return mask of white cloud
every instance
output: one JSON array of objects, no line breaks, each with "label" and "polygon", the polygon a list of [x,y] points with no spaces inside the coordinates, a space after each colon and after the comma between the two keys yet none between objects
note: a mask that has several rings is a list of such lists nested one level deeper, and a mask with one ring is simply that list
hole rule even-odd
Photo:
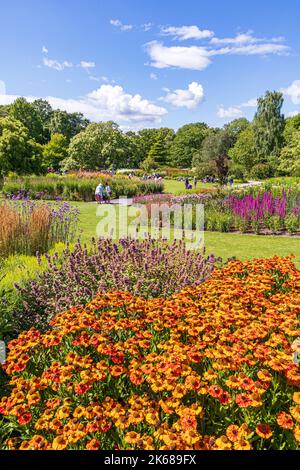
[{"label": "white cloud", "polygon": [[133,29],[133,25],[129,25],[123,24],[120,20],[116,19],[114,20],[110,20],[110,24],[121,29],[123,31],[129,31]]},{"label": "white cloud", "polygon": [[143,30],[146,32],[152,29],[153,25],[153,23],[149,23],[151,22],[147,23],[146,23],[142,25]]},{"label": "white cloud", "polygon": [[154,73],[150,73],[150,78],[153,80],[157,80],[158,78],[156,74]]},{"label": "white cloud", "polygon": [[208,56],[208,52],[205,48],[196,46],[186,47],[165,47],[162,43],[155,41],[146,44],[148,53],[152,61],[151,66],[158,68],[162,68],[175,67],[196,70],[204,70],[210,65],[211,61]]},{"label": "white cloud", "polygon": [[42,51],[44,54],[48,54],[49,50],[44,46],[42,47]]},{"label": "white cloud", "polygon": [[226,109],[223,105],[219,106],[217,113],[217,116],[222,119],[243,117],[244,113],[243,109],[246,108],[256,108],[258,103],[258,102],[257,98],[253,98],[239,105],[231,106],[227,108]]},{"label": "white cloud", "polygon": [[236,45],[249,44],[253,44],[262,42],[267,43],[275,43],[284,42],[285,38],[283,37],[275,37],[271,39],[258,38],[254,36],[253,37],[252,31],[248,31],[247,33],[240,33],[235,36],[236,37],[230,38],[219,38],[215,37],[211,39],[211,44],[215,45],[232,44]]},{"label": "white cloud", "polygon": [[224,106],[220,106],[218,109],[217,114],[218,117],[222,119],[232,118],[236,118],[244,116],[242,110],[238,107],[231,107],[225,108]]},{"label": "white cloud", "polygon": [[[150,123],[160,122],[161,118],[167,114],[167,110],[150,102],[149,100],[142,98],[139,94],[133,95],[126,93],[121,86],[103,85],[101,87],[81,98],[75,99],[66,99],[50,96],[44,97],[51,105],[54,109],[58,108],[70,112],[80,112],[93,121],[97,121],[114,120],[118,122],[136,123],[143,122],[152,122]],[[0,94],[0,104],[10,104],[19,96]],[[25,98],[31,102],[38,97],[29,97]]]},{"label": "white cloud", "polygon": [[168,27],[161,27],[161,35],[173,36],[174,39],[184,40],[193,39],[205,39],[214,37],[214,32],[209,30],[200,30],[198,26],[192,25],[194,26],[186,26],[176,27],[172,26]]},{"label": "white cloud", "polygon": [[5,95],[6,93],[6,85],[4,81],[0,80],[0,95]]},{"label": "white cloud", "polygon": [[257,98],[252,98],[254,99],[251,99],[244,103],[239,106],[242,108],[248,108],[255,107],[253,108],[257,107],[258,103],[258,102]]},{"label": "white cloud", "polygon": [[91,61],[81,61],[79,65],[82,68],[88,70],[92,68],[95,68],[96,65],[95,62]]},{"label": "white cloud", "polygon": [[276,43],[264,43],[262,44],[252,44],[220,48],[222,49],[213,49],[209,51],[209,56],[220,55],[267,55],[272,54],[279,55],[288,54],[289,47],[285,45]]},{"label": "white cloud", "polygon": [[45,57],[44,56],[43,61],[44,65],[55,70],[60,71],[64,70],[66,68],[72,68],[73,66],[73,64],[72,63],[68,61],[60,62],[56,60],[49,59]]},{"label": "white cloud", "polygon": [[288,112],[287,115],[286,113],[287,117],[293,117],[298,116],[299,113],[300,115],[300,112],[298,111],[290,111],[292,112]]},{"label": "white cloud", "polygon": [[169,93],[164,97],[160,99],[171,104],[176,107],[185,107],[188,109],[193,109],[197,107],[204,99],[204,90],[202,86],[196,82],[192,82],[186,90],[178,89],[173,92]]},{"label": "white cloud", "polygon": [[293,104],[300,104],[300,80],[295,80],[288,88],[280,90],[284,93],[284,94],[290,98]]}]

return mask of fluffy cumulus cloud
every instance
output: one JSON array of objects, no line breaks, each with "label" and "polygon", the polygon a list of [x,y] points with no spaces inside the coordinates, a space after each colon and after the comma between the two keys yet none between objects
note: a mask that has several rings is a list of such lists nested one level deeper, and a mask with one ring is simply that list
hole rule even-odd
[{"label": "fluffy cumulus cloud", "polygon": [[169,92],[166,96],[160,99],[171,104],[176,107],[185,107],[188,109],[193,109],[197,107],[204,99],[204,90],[201,84],[198,84],[197,82],[193,82],[187,87],[189,88],[185,90],[181,89],[178,89],[173,92]]},{"label": "fluffy cumulus cloud", "polygon": [[[128,123],[151,122],[151,123],[160,122],[161,118],[168,113],[165,108],[156,105],[147,100],[142,98],[139,94],[133,95],[126,93],[121,86],[103,85],[101,87],[81,98],[77,99],[66,99],[50,96],[44,97],[51,105],[54,109],[61,109],[70,112],[80,112],[93,121],[114,120],[121,123],[123,122]],[[19,96],[1,94],[0,97],[0,104],[10,104]],[[25,97],[31,102],[38,97]]]},{"label": "fluffy cumulus cloud", "polygon": [[123,31],[129,31],[133,29],[133,25],[130,25],[124,24],[118,19],[114,19],[110,20],[110,22],[111,25],[121,29]]},{"label": "fluffy cumulus cloud", "polygon": [[49,51],[48,48],[45,46],[42,47],[42,51],[44,54],[48,54]]},{"label": "fluffy cumulus cloud", "polygon": [[298,111],[291,111],[287,113],[286,116],[289,117],[293,117],[298,116],[299,113],[300,115],[300,112]]},{"label": "fluffy cumulus cloud", "polygon": [[179,46],[167,47],[158,41],[154,41],[147,44],[146,47],[149,55],[152,61],[151,66],[158,68],[165,68],[174,67],[195,70],[205,70],[211,62],[208,52],[205,48],[197,46],[185,47],[177,47]]},{"label": "fluffy cumulus cloud", "polygon": [[184,40],[193,39],[205,39],[214,37],[214,32],[209,30],[201,30],[198,26],[192,25],[194,26],[189,26],[173,27],[175,26],[163,27],[161,29],[161,35],[173,36],[174,39],[179,39],[180,41]]},{"label": "fluffy cumulus cloud", "polygon": [[242,110],[238,107],[230,107],[226,108],[223,106],[219,106],[217,113],[217,116],[222,119],[226,119],[237,118],[241,117],[244,115]]},{"label": "fluffy cumulus cloud", "polygon": [[291,99],[292,103],[295,104],[300,104],[300,80],[295,80],[288,88],[282,89],[282,92]]}]

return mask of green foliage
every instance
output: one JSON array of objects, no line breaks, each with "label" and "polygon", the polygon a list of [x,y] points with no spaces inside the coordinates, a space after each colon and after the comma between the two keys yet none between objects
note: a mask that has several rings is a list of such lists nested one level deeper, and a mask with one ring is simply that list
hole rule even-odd
[{"label": "green foliage", "polygon": [[199,154],[194,157],[193,163],[196,168],[199,174],[203,169],[208,170],[216,176],[221,184],[223,184],[226,176],[228,173],[228,167],[229,161],[228,152],[230,148],[230,137],[225,130],[219,130],[218,132],[210,135],[203,141],[203,144]]},{"label": "green foliage", "polygon": [[251,171],[250,176],[255,179],[262,180],[269,178],[273,175],[273,168],[270,164],[266,163],[259,163],[254,166]]},{"label": "green foliage", "polygon": [[8,116],[9,117],[0,118],[0,174],[4,175],[11,171],[22,173],[39,172],[41,167],[42,146],[38,144],[30,138],[28,129],[19,121]]},{"label": "green foliage", "polygon": [[259,163],[267,163],[270,156],[278,157],[279,156],[283,141],[284,121],[284,116],[281,112],[283,101],[283,94],[275,91],[273,92],[268,91],[265,95],[258,100],[258,109],[254,119],[253,128],[254,134],[255,148],[259,159]]},{"label": "green foliage", "polygon": [[69,157],[82,169],[92,170],[103,169],[107,169],[111,167],[114,162],[116,170],[117,167],[122,167],[126,159],[126,138],[119,129],[118,125],[110,121],[109,122],[97,124],[91,124],[84,130],[75,136],[72,140],[69,147]]},{"label": "green foliage", "polygon": [[235,165],[239,165],[243,168],[245,173],[249,175],[253,167],[257,160],[257,156],[255,148],[254,132],[252,126],[248,126],[245,130],[241,131],[238,137],[234,146],[230,149],[228,153],[232,160]]},{"label": "green foliage", "polygon": [[280,156],[280,163],[279,168],[284,174],[296,176],[300,176],[300,128],[298,129],[293,127],[291,132],[287,134],[289,139],[286,143],[286,145],[282,148]]},{"label": "green foliage", "polygon": [[180,168],[191,168],[194,155],[200,151],[202,144],[204,140],[211,131],[205,123],[197,123],[193,124],[188,124],[180,128],[177,132],[172,144],[170,151],[170,164],[175,167]]},{"label": "green foliage", "polygon": [[68,154],[68,145],[67,138],[61,134],[54,134],[48,144],[44,145],[43,150],[43,163],[46,168],[52,168],[55,170],[60,170],[60,165],[63,160],[67,158]]},{"label": "green foliage", "polygon": [[40,117],[35,107],[31,103],[27,102],[25,98],[17,98],[14,103],[10,107],[9,114],[12,118],[21,122],[28,130],[29,135],[31,139],[38,143],[42,144],[44,142],[43,137],[43,125]]},{"label": "green foliage", "polygon": [[89,123],[89,120],[85,119],[81,113],[69,113],[65,111],[55,110],[52,114],[50,119],[49,128],[51,135],[58,134],[62,134],[67,138],[68,142],[87,127]]},{"label": "green foliage", "polygon": [[164,137],[161,131],[158,135],[156,140],[152,146],[148,155],[147,159],[149,163],[152,161],[154,162],[154,167],[152,168],[156,168],[161,167],[166,165],[168,161],[168,151],[165,145]]},{"label": "green foliage", "polygon": [[249,127],[250,126],[250,122],[245,118],[238,118],[225,125],[224,128],[228,135],[231,141],[231,145],[233,146],[236,142],[240,136],[241,133],[246,131]]}]

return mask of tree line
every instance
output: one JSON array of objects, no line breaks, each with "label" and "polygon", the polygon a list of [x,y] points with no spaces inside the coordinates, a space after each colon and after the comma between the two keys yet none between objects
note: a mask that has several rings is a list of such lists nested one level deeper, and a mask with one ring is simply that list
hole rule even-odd
[{"label": "tree line", "polygon": [[185,125],[176,131],[166,127],[158,129],[143,129],[137,132],[123,132],[117,124],[111,121],[96,123],[92,123],[80,113],[70,113],[60,110],[54,110],[47,101],[42,99],[29,102],[24,98],[17,98],[13,104],[0,107],[0,176],[14,171],[20,174],[33,173],[37,174],[46,172],[50,167],[54,170],[69,170],[76,169],[95,170],[117,168],[141,168],[148,172],[166,167],[185,168],[195,168],[198,176],[215,176],[221,181],[230,174],[236,178],[266,178],[278,175],[287,175],[300,176],[300,115],[285,119],[282,112],[283,96],[280,92],[268,92],[258,100],[257,111],[251,123],[245,118],[236,119],[221,128],[213,128],[204,123],[194,123]]}]

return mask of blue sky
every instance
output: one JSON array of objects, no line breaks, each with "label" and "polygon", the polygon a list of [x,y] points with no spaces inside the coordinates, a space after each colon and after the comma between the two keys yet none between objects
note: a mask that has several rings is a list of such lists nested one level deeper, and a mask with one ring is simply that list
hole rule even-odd
[{"label": "blue sky", "polygon": [[53,107],[81,112],[94,121],[113,119],[125,129],[165,126],[176,128],[188,122],[204,121],[211,125],[220,126],[236,117],[245,116],[251,119],[255,111],[256,98],[269,89],[283,90],[285,97],[284,111],[288,116],[300,111],[300,38],[299,33],[300,3],[293,0],[272,0],[244,2],[233,0],[196,1],[192,0],[84,0],[11,0],[1,4],[0,55],[0,103],[10,103],[17,95],[32,99],[39,97],[48,98]]}]

